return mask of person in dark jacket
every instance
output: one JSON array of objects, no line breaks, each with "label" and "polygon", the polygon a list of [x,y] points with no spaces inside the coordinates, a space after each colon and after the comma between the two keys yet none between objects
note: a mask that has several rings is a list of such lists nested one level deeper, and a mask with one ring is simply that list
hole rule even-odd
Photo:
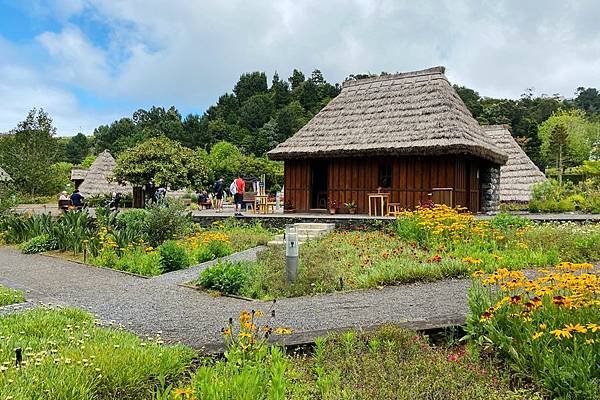
[{"label": "person in dark jacket", "polygon": [[76,190],[71,194],[70,199],[72,204],[77,210],[81,210],[84,204],[84,198],[80,193],[78,189],[74,189]]}]

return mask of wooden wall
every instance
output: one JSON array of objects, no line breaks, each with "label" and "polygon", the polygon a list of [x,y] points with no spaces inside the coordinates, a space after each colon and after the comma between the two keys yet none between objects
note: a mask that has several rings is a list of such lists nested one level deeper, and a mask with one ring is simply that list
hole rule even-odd
[{"label": "wooden wall", "polygon": [[[412,209],[422,201],[426,201],[433,188],[452,188],[452,206],[464,206],[474,211],[479,211],[478,161],[462,157],[441,156],[443,157],[376,157],[330,158],[327,168],[328,189],[327,194],[329,200],[336,200],[343,210],[343,203],[355,200],[358,205],[358,213],[368,213],[367,193],[376,192],[380,182],[379,177],[380,165],[387,163],[392,165],[392,187],[381,191],[391,193],[391,202],[400,203],[403,208]],[[311,168],[313,164],[310,159],[285,160],[285,199],[291,201],[297,211],[307,211],[312,208],[310,191],[311,183]],[[438,198],[449,199],[447,194],[434,195]]]}]

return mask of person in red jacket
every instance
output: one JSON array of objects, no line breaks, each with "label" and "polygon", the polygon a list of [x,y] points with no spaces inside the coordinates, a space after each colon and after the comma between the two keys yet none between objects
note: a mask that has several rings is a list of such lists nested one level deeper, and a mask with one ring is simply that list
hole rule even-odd
[{"label": "person in red jacket", "polygon": [[238,177],[234,180],[234,184],[236,189],[236,193],[234,194],[235,212],[235,216],[241,216],[242,207],[245,187],[245,181],[241,178],[241,174],[238,174]]}]

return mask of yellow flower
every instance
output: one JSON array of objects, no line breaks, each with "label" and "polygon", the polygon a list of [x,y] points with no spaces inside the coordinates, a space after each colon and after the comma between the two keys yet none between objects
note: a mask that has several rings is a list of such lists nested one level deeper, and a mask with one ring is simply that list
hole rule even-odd
[{"label": "yellow flower", "polygon": [[283,327],[279,327],[274,330],[275,335],[276,334],[281,335],[288,335],[292,333],[293,331],[292,329]]},{"label": "yellow flower", "polygon": [[533,340],[536,340],[542,336],[543,336],[544,333],[542,332],[536,332],[532,337]]},{"label": "yellow flower", "polygon": [[585,342],[585,344],[594,344],[596,341],[593,339],[586,339]]},{"label": "yellow flower", "polygon": [[540,325],[539,323],[539,327],[541,330],[545,330],[547,329],[547,325],[545,323],[541,323]]},{"label": "yellow flower", "polygon": [[189,388],[176,388],[173,392],[174,396],[179,398],[185,396],[186,399],[190,399],[193,394],[193,389]]},{"label": "yellow flower", "polygon": [[588,323],[586,327],[594,333],[600,330],[600,326],[594,323]]},{"label": "yellow flower", "polygon": [[557,329],[550,332],[552,334],[559,340],[563,337],[568,339],[573,337],[572,336],[570,332],[566,330]]},{"label": "yellow flower", "polygon": [[566,330],[569,332],[586,333],[587,331],[587,329],[583,326],[579,324],[574,325],[570,324],[566,324],[565,326],[565,330]]}]

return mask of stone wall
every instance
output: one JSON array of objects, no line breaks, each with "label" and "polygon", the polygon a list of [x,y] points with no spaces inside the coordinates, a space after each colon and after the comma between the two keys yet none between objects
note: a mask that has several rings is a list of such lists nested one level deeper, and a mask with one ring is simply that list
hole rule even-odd
[{"label": "stone wall", "polygon": [[493,165],[481,170],[480,174],[481,190],[481,212],[486,213],[495,213],[499,212],[500,196],[500,167]]}]

